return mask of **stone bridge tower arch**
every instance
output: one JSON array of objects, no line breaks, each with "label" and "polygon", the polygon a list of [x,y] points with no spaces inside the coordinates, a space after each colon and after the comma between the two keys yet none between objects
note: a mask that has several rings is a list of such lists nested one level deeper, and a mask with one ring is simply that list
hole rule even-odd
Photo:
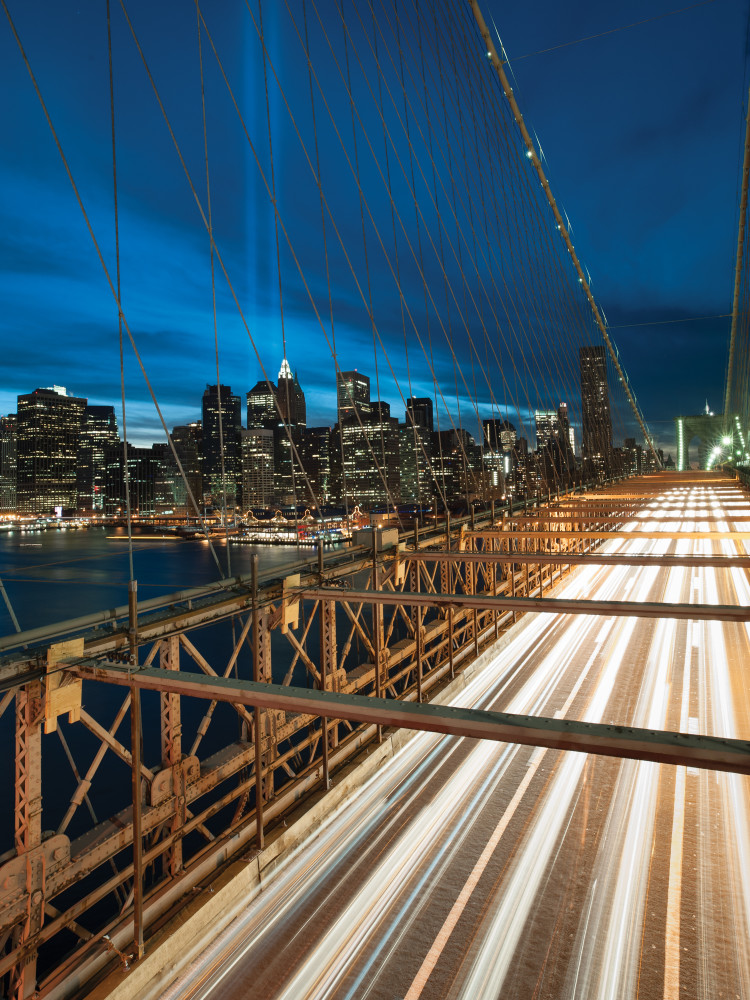
[{"label": "stone bridge tower arch", "polygon": [[690,445],[694,439],[698,437],[698,463],[700,468],[705,468],[712,449],[721,440],[724,429],[724,415],[707,412],[695,415],[675,417],[675,423],[677,443],[677,471],[684,471],[689,468],[690,456]]}]

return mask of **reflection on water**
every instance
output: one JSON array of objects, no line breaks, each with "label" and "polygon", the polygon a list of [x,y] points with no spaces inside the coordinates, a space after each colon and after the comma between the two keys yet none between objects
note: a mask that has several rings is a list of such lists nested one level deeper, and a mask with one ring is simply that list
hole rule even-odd
[{"label": "reflection on water", "polygon": [[[78,531],[47,531],[32,535],[16,532],[0,535],[0,574],[20,625],[24,630],[127,604],[127,587],[129,576],[128,545],[124,529],[108,530],[98,528]],[[223,539],[211,540],[221,568],[220,574],[207,542],[167,538],[163,540],[139,539],[136,534],[133,539],[135,576],[141,600],[212,582],[228,574],[226,545]],[[315,556],[311,547],[230,545],[231,576],[250,573],[253,553],[258,553],[260,571]],[[0,635],[11,634],[14,630],[7,607],[0,601]]]}]

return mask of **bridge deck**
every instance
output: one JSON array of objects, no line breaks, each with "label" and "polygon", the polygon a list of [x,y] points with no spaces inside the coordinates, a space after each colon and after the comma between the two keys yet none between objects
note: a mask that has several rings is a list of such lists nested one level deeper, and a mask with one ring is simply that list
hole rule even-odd
[{"label": "bridge deck", "polygon": [[[248,982],[263,997],[516,997],[744,995],[750,987],[749,790],[746,777],[421,734],[287,863],[169,996],[246,997]],[[750,654],[746,624],[626,618],[609,619],[531,614],[515,628],[512,640],[455,703],[505,711],[743,738],[750,738],[750,697],[740,669]],[[625,598],[644,602],[750,604],[750,589],[745,569],[678,567],[639,568],[597,565],[582,569],[555,589],[555,597]],[[706,553],[696,542],[690,554]]]}]

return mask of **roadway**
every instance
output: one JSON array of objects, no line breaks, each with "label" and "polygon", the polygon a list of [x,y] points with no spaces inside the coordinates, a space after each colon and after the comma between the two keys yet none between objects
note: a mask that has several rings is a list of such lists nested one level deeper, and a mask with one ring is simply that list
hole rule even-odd
[{"label": "roadway", "polygon": [[[418,734],[384,771],[376,775],[277,871],[247,908],[164,995],[169,998],[327,998],[438,999],[449,998],[582,998],[744,998],[750,996],[750,780],[734,774]],[[528,614],[515,628],[512,640],[455,703],[502,710],[750,739],[750,696],[741,668],[750,661],[750,628],[745,624]],[[744,569],[598,566],[580,569],[555,588],[555,597],[750,605],[749,577]],[[668,491],[625,530],[717,530],[700,516],[722,516],[718,530],[733,529],[732,515],[748,514],[747,498],[729,486]],[[623,539],[605,543],[601,551],[634,553],[745,554],[745,541]]]}]

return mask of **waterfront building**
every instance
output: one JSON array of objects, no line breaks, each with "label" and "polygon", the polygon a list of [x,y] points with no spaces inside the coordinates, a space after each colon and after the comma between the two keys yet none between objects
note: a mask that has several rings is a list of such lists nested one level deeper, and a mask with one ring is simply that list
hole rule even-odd
[{"label": "waterfront building", "polygon": [[[330,458],[331,436],[330,427],[306,427],[300,433],[298,449],[303,468],[318,503],[328,503],[330,496],[331,462]],[[307,484],[303,478],[300,490],[300,502],[309,506],[312,502]]]},{"label": "waterfront building", "polygon": [[78,498],[77,503],[79,513],[87,516],[100,515],[104,512],[105,480],[106,473],[104,454],[105,446],[119,443],[118,427],[113,405],[86,405],[81,427],[78,450],[77,487]]},{"label": "waterfront building", "polygon": [[612,465],[612,426],[606,368],[605,346],[600,346],[584,346],[579,349],[582,414],[582,456],[584,464],[584,476],[593,474],[604,476]]},{"label": "waterfront building", "polygon": [[[203,484],[202,457],[202,423],[198,421],[183,425],[179,425],[173,428],[172,439],[186,479],[179,475],[178,469],[173,491],[175,510],[196,517],[202,504]],[[191,493],[194,501],[189,498]]]},{"label": "waterfront building", "polygon": [[[127,489],[130,499],[130,508],[133,515],[142,517],[153,516],[157,511],[157,497],[161,482],[162,473],[159,449],[167,446],[156,446],[156,449],[135,447],[127,444],[127,458],[128,478]],[[104,446],[105,480],[105,492],[104,513],[109,516],[124,517],[127,511],[127,499],[125,475],[124,449],[121,443]]]},{"label": "waterfront building", "polygon": [[204,495],[217,510],[223,509],[225,495],[227,511],[233,512],[240,498],[241,482],[240,435],[241,423],[241,398],[233,394],[229,386],[207,385],[202,401],[203,485]]},{"label": "waterfront building", "polygon": [[87,399],[70,395],[64,387],[54,386],[50,388],[39,388],[28,394],[18,396],[17,426],[17,508],[19,513],[34,515],[75,514],[77,509],[77,475],[79,442]]},{"label": "waterfront building", "polygon": [[397,419],[390,416],[390,405],[384,402],[371,403],[370,413],[360,413],[359,420],[353,414],[333,431],[330,450],[333,491],[335,499],[367,508],[384,503],[397,504],[400,498],[399,449],[399,432]]},{"label": "waterfront building", "polygon": [[399,426],[399,461],[401,502],[427,503],[431,500],[434,490],[433,476],[438,475],[433,467],[432,450],[432,430],[425,424],[418,423],[414,425],[408,420]]},{"label": "waterfront building", "polygon": [[254,427],[241,430],[242,488],[242,509],[246,510],[252,507],[265,507],[270,505],[274,498],[274,432],[271,428]]},{"label": "waterfront building", "polygon": [[356,410],[363,418],[371,412],[370,399],[370,377],[355,371],[337,372],[337,396],[338,420],[340,424],[354,416]]},{"label": "waterfront building", "polygon": [[177,499],[178,494],[184,498],[184,485],[174,453],[169,443],[154,443],[151,450],[157,463],[154,484],[154,509],[157,514],[185,514],[184,502],[181,508],[178,508]]},{"label": "waterfront building", "polygon": [[11,514],[16,513],[17,456],[16,413],[0,417],[0,513]]}]

